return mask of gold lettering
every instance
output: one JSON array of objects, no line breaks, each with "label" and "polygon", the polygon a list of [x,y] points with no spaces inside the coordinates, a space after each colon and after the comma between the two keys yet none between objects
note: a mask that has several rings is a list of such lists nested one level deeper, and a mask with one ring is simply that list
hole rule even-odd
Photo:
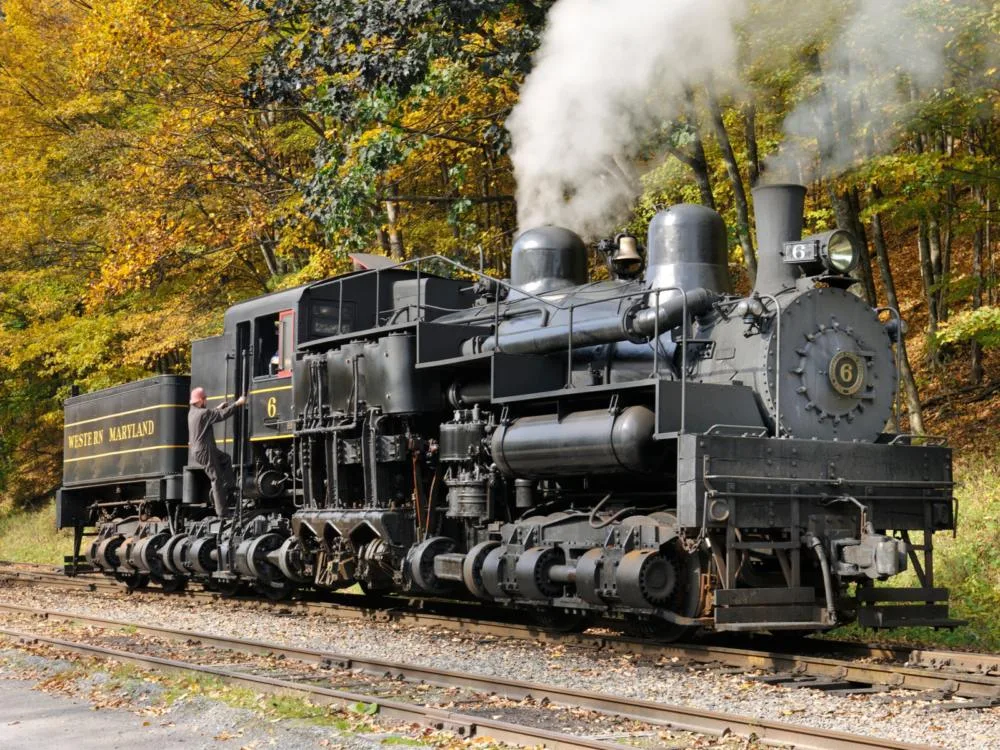
[{"label": "gold lettering", "polygon": [[140,422],[133,422],[115,426],[111,426],[108,431],[110,441],[117,442],[139,439],[155,434],[155,422],[152,420],[145,420]]},{"label": "gold lettering", "polygon": [[103,444],[104,440],[103,430],[102,429],[67,435],[67,441],[70,448],[76,449]]}]

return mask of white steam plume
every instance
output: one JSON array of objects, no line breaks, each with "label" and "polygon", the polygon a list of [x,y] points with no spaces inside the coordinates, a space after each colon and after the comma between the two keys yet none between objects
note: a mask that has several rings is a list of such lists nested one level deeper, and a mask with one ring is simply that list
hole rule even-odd
[{"label": "white steam plume", "polygon": [[[558,0],[550,11],[545,34],[518,103],[507,122],[512,140],[512,158],[517,180],[518,219],[521,230],[543,223],[562,224],[590,238],[609,232],[625,220],[641,187],[635,173],[643,146],[658,129],[686,112],[684,90],[710,87],[713,94],[743,100],[750,90],[739,83],[742,70],[777,71],[800,63],[808,50],[819,48],[819,74],[803,79],[810,87],[785,121],[782,149],[766,161],[765,179],[807,181],[816,177],[836,175],[862,158],[892,149],[911,98],[947,84],[946,44],[957,35],[975,29],[951,16],[946,24],[937,17],[959,7],[977,8],[984,0],[811,0]],[[999,44],[987,41],[985,55],[995,60]]]},{"label": "white steam plume", "polygon": [[843,26],[819,57],[820,75],[814,93],[798,104],[785,120],[783,127],[785,137],[779,151],[767,161],[766,176],[771,181],[786,180],[809,181],[815,177],[837,175],[863,158],[893,148],[904,111],[918,92],[944,85],[948,73],[945,61],[945,46],[954,33],[945,35],[927,12],[928,4],[920,0],[856,0],[846,4]]},{"label": "white steam plume", "polygon": [[621,222],[641,188],[631,169],[643,140],[665,121],[675,118],[683,111],[685,88],[734,80],[738,48],[734,25],[745,13],[747,0],[559,0],[549,12],[546,31],[532,71],[521,90],[520,100],[506,123],[513,142],[512,157],[517,180],[518,220],[522,230],[545,222],[566,226],[589,238],[606,232]]}]

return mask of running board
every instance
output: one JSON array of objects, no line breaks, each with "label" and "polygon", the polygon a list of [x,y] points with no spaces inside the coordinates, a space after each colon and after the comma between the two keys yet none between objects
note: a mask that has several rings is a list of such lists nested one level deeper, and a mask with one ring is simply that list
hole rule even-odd
[{"label": "running board", "polygon": [[949,618],[948,590],[944,588],[918,587],[908,588],[867,587],[858,590],[856,597],[858,604],[858,624],[864,627],[874,628],[917,627],[954,628],[967,624],[967,621]]},{"label": "running board", "polygon": [[816,591],[810,587],[789,588],[752,588],[722,589],[715,591],[715,629],[719,631],[792,630],[826,629],[835,624],[828,621],[828,612],[816,603]]}]

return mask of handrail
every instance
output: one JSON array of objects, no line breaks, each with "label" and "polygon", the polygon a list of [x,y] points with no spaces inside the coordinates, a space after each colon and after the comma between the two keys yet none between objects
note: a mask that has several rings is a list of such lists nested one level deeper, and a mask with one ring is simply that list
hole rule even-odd
[{"label": "handrail", "polygon": [[[331,279],[327,279],[314,282],[306,288],[310,289],[335,282],[341,286],[348,279],[352,280],[373,274],[380,280],[380,275],[384,272],[405,269],[412,266],[416,267],[417,279],[420,279],[421,264],[425,265],[432,261],[440,261],[466,273],[472,274],[479,279],[493,282],[509,290],[515,291],[556,309],[563,309],[557,304],[509,283],[501,279],[496,278],[442,255],[435,254],[406,260],[389,266],[361,271]],[[421,287],[418,283],[418,299],[417,306],[421,307],[420,298]],[[380,292],[380,284],[376,291]]]},{"label": "handrail", "polygon": [[[689,329],[688,312],[688,290],[678,286],[633,290],[609,297],[602,297],[581,301],[575,299],[564,305],[532,293],[501,279],[495,278],[443,255],[431,255],[399,262],[390,266],[368,270],[337,278],[313,283],[309,288],[336,282],[340,290],[338,297],[338,328],[342,319],[344,282],[372,274],[376,274],[376,302],[375,327],[379,326],[381,282],[381,274],[386,271],[398,270],[415,267],[417,277],[417,321],[425,306],[422,301],[421,269],[432,261],[442,262],[460,271],[518,293],[551,309],[568,311],[567,352],[567,378],[566,387],[572,387],[573,327],[576,308],[640,297],[654,296],[654,309],[659,307],[661,295],[667,292],[680,294],[682,298],[681,371],[681,409],[680,432],[684,432],[686,428]],[[653,350],[654,356],[650,377],[655,378],[660,374],[660,321],[657,315],[654,319]],[[502,352],[502,343],[499,335],[500,315],[500,294],[494,300],[493,325],[497,352]],[[780,305],[771,297],[780,311]],[[543,319],[550,317],[543,312]]]},{"label": "handrail", "polygon": [[781,306],[776,296],[767,294],[757,294],[760,299],[768,300],[774,303],[775,310],[774,314],[775,324],[775,361],[774,365],[775,403],[775,437],[780,439],[784,437],[782,433],[780,403],[780,385],[781,379],[780,375],[781,359]]},{"label": "handrail", "polygon": [[[600,303],[604,303],[638,297],[647,297],[653,294],[655,301],[653,307],[658,309],[660,302],[660,295],[666,292],[679,292],[682,297],[682,317],[684,322],[682,328],[681,351],[681,419],[680,432],[684,433],[686,425],[687,354],[688,344],[688,291],[678,286],[670,286],[636,292],[629,292],[610,297],[604,297],[571,304],[568,308],[569,314],[567,337],[567,388],[572,387],[571,381],[572,377],[573,331],[574,312],[578,308]],[[660,342],[659,318],[657,315],[654,319],[654,334],[651,340],[655,342],[653,347],[654,357],[650,377],[655,378],[659,373],[659,356]],[[500,341],[499,335],[495,333],[498,345]]]}]

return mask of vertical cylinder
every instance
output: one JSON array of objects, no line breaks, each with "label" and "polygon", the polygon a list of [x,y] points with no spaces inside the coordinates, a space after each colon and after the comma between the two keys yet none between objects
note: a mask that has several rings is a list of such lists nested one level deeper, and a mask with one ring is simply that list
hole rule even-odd
[{"label": "vertical cylinder", "polygon": [[535,481],[528,479],[515,479],[515,507],[519,509],[526,509],[535,506]]},{"label": "vertical cylinder", "polygon": [[586,283],[588,274],[587,249],[581,238],[570,230],[554,226],[544,226],[525,231],[515,240],[511,261],[511,283],[514,288],[509,295],[511,299],[523,296],[523,292],[538,295]]},{"label": "vertical cylinder", "polygon": [[784,263],[782,258],[783,242],[801,240],[806,187],[794,184],[774,184],[755,188],[752,192],[754,203],[758,253],[758,270],[754,291],[764,294],[774,294],[785,288],[792,287],[799,275],[799,268],[794,264]]},{"label": "vertical cylinder", "polygon": [[649,223],[647,242],[647,262],[645,278],[651,288],[663,288],[677,286],[687,290],[703,287],[717,293],[731,292],[731,284],[728,273],[727,241],[725,224],[717,212],[704,206],[688,204],[680,204],[658,212]]}]

